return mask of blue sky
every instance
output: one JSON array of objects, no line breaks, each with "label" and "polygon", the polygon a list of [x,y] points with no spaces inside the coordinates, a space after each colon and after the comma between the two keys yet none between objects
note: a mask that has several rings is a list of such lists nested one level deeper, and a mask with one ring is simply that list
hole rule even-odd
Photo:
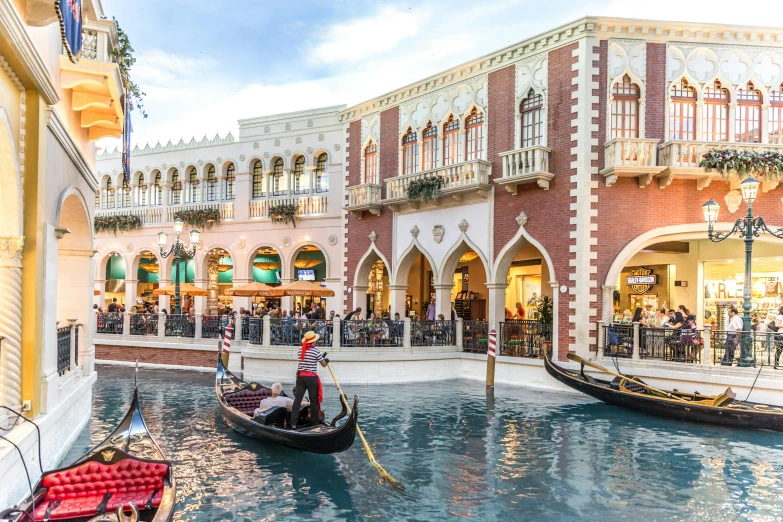
[{"label": "blue sky", "polygon": [[[737,3],[723,0],[602,0],[570,1],[496,0],[471,1],[453,0],[381,1],[347,0],[289,0],[284,2],[265,0],[102,0],[105,12],[116,17],[130,38],[138,59],[132,77],[147,94],[146,108],[150,118],[143,120],[135,113],[133,143],[176,141],[237,130],[236,119],[337,104],[355,104],[587,14],[743,24],[764,24],[762,13],[779,13],[776,1],[755,1],[753,9],[737,9]],[[98,145],[114,148],[115,141],[105,140]]]}]

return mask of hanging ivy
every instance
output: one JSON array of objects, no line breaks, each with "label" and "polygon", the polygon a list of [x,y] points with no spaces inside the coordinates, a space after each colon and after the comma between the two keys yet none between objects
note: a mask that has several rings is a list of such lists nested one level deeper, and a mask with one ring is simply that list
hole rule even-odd
[{"label": "hanging ivy", "polygon": [[444,178],[440,175],[435,177],[426,177],[412,181],[408,185],[406,191],[407,199],[410,201],[420,199],[425,203],[432,199],[437,199],[440,193],[440,189],[444,186],[445,182]]},{"label": "hanging ivy", "polygon": [[291,223],[296,229],[296,219],[299,214],[299,206],[296,204],[277,204],[279,205],[274,205],[269,208],[269,214],[270,218],[273,223],[285,223],[283,224]]},{"label": "hanging ivy", "polygon": [[128,232],[142,228],[142,222],[140,217],[135,215],[113,215],[111,216],[99,216],[94,218],[94,229],[96,234],[102,232],[111,232],[116,235],[118,231],[123,232]]},{"label": "hanging ivy", "polygon": [[783,176],[783,153],[776,151],[762,151],[762,152],[739,150],[732,148],[713,149],[705,153],[699,165],[708,172],[715,169],[724,177],[728,177],[732,173],[736,173],[742,177],[749,175],[771,179],[777,179]]},{"label": "hanging ivy", "polygon": [[210,209],[187,210],[182,210],[175,212],[174,217],[181,219],[186,223],[195,227],[207,230],[220,223],[220,214],[218,208],[208,208]]},{"label": "hanging ivy", "polygon": [[139,87],[131,78],[131,68],[135,64],[134,49],[130,43],[128,36],[121,28],[116,18],[112,17],[117,29],[119,47],[113,49],[112,52],[119,67],[121,76],[126,90],[126,95],[130,97],[131,105],[139,110],[142,116],[146,119],[148,115],[143,108],[143,100],[147,93],[141,91]]}]

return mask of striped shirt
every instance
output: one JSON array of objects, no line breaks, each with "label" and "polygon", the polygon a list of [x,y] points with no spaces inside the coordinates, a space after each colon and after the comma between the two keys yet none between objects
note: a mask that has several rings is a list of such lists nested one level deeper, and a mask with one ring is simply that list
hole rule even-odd
[{"label": "striped shirt", "polygon": [[305,357],[304,359],[299,360],[298,371],[303,371],[310,372],[316,374],[318,362],[323,361],[324,358],[321,352],[315,347],[311,347],[306,350]]}]

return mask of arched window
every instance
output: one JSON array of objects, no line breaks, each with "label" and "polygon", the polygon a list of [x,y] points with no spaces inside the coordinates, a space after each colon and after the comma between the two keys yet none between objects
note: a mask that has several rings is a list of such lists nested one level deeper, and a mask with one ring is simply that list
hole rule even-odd
[{"label": "arched window", "polygon": [[610,139],[619,138],[639,138],[638,125],[639,101],[640,95],[638,86],[632,82],[629,76],[625,75],[622,79],[614,84],[612,90],[611,121],[611,135]]},{"label": "arched window", "polygon": [[227,168],[226,172],[225,185],[225,199],[230,201],[235,199],[235,184],[236,178],[235,165],[232,163],[230,163]]},{"label": "arched window", "polygon": [[216,169],[214,165],[210,165],[208,169],[207,175],[206,192],[206,201],[217,201],[217,182]]},{"label": "arched window", "polygon": [[131,192],[126,178],[123,176],[121,199],[122,203],[121,204],[122,208],[129,208],[131,205]]},{"label": "arched window", "polygon": [[111,180],[107,180],[106,187],[106,209],[114,209],[116,200],[115,195],[114,189],[113,189]]},{"label": "arched window", "polygon": [[147,186],[145,183],[145,179],[143,173],[139,177],[138,184],[139,200],[138,202],[139,206],[147,206]]},{"label": "arched window", "polygon": [[252,198],[255,199],[265,197],[264,182],[264,177],[262,163],[260,160],[256,160],[253,165],[252,186]]},{"label": "arched window", "polygon": [[157,171],[154,177],[154,188],[152,196],[154,199],[154,205],[162,205],[162,201],[161,172]]},{"label": "arched window", "polygon": [[323,193],[328,192],[329,186],[329,182],[327,170],[327,163],[328,157],[326,153],[321,153],[316,160],[316,166],[315,173],[316,179],[315,181],[317,193]]},{"label": "arched window", "polygon": [[379,183],[377,170],[378,164],[377,145],[371,140],[365,149],[364,170],[364,183],[373,184],[377,184]]},{"label": "arched window", "polygon": [[98,190],[95,193],[95,200],[94,204],[95,206],[95,210],[100,209],[101,197],[101,192],[102,191]]},{"label": "arched window", "polygon": [[460,126],[459,120],[452,115],[444,125],[443,140],[444,145],[443,150],[443,166],[449,166],[459,162],[459,153],[458,138]]},{"label": "arched window", "polygon": [[694,88],[689,86],[686,79],[682,79],[680,83],[673,84],[671,88],[671,99],[669,107],[669,140],[680,140],[691,141],[695,140],[696,93]]},{"label": "arched window", "polygon": [[171,199],[170,204],[174,205],[178,205],[181,203],[182,193],[182,183],[179,178],[178,170],[174,170],[172,176],[172,180]]},{"label": "arched window", "polygon": [[422,165],[422,170],[428,170],[437,168],[439,163],[438,150],[438,128],[430,122],[424,130],[423,132],[422,155],[423,162]]},{"label": "arched window", "polygon": [[283,194],[285,189],[282,182],[283,174],[283,162],[282,158],[277,157],[274,161],[272,171],[273,192],[273,196],[278,196]]},{"label": "arched window", "polygon": [[305,157],[300,155],[296,157],[294,164],[294,194],[303,194],[309,192],[309,181],[308,176],[305,175]]},{"label": "arched window", "polygon": [[727,89],[723,88],[718,80],[715,80],[714,86],[704,88],[704,102],[702,120],[702,140],[713,142],[728,141],[728,125],[729,93]]},{"label": "arched window", "polygon": [[531,89],[528,94],[527,98],[523,100],[520,106],[521,130],[521,148],[525,148],[534,146],[541,145],[543,134],[543,98],[541,94],[537,94]]},{"label": "arched window", "polygon": [[735,142],[760,143],[761,139],[761,111],[762,97],[760,92],[754,88],[753,82],[748,82],[745,88],[740,88],[737,92],[737,104],[735,108]]},{"label": "arched window", "polygon": [[770,94],[770,105],[768,113],[769,119],[769,142],[772,144],[783,144],[783,84],[781,84],[777,90],[772,90]]},{"label": "arched window", "polygon": [[403,159],[402,163],[403,167],[403,175],[412,174],[418,172],[418,142],[417,133],[415,132],[409,127],[402,139],[403,153]]},{"label": "arched window", "polygon": [[473,161],[478,159],[482,159],[484,148],[484,116],[483,112],[479,112],[475,107],[466,120],[466,135],[467,139],[466,150],[466,161]]},{"label": "arched window", "polygon": [[197,202],[197,190],[198,184],[197,171],[195,167],[192,167],[189,172],[188,179],[187,194],[186,203],[193,203]]}]

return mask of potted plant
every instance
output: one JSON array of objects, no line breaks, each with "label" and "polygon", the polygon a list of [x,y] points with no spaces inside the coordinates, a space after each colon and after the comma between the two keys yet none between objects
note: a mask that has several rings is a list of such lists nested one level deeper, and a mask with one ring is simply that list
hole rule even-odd
[{"label": "potted plant", "polygon": [[296,219],[299,214],[299,206],[296,204],[284,204],[280,204],[274,205],[269,208],[269,215],[273,223],[291,223],[296,229]]},{"label": "potted plant", "polygon": [[220,211],[216,208],[207,208],[209,209],[186,210],[175,211],[174,218],[178,218],[195,227],[205,229],[209,229],[220,222]]},{"label": "potted plant", "polygon": [[752,174],[770,179],[776,179],[783,175],[783,153],[776,151],[765,151],[761,152],[741,150],[732,148],[720,149],[716,148],[708,151],[703,155],[699,165],[708,172],[715,169],[725,178],[733,172],[742,177]]},{"label": "potted plant", "polygon": [[111,216],[99,216],[94,218],[94,229],[95,233],[106,231],[111,231],[116,235],[118,231],[126,232],[142,228],[141,217],[134,215],[113,215]]},{"label": "potted plant", "polygon": [[426,177],[414,180],[409,183],[406,189],[406,195],[408,200],[411,201],[419,199],[426,203],[431,199],[438,199],[441,187],[446,183],[442,176],[436,176],[434,177]]}]

